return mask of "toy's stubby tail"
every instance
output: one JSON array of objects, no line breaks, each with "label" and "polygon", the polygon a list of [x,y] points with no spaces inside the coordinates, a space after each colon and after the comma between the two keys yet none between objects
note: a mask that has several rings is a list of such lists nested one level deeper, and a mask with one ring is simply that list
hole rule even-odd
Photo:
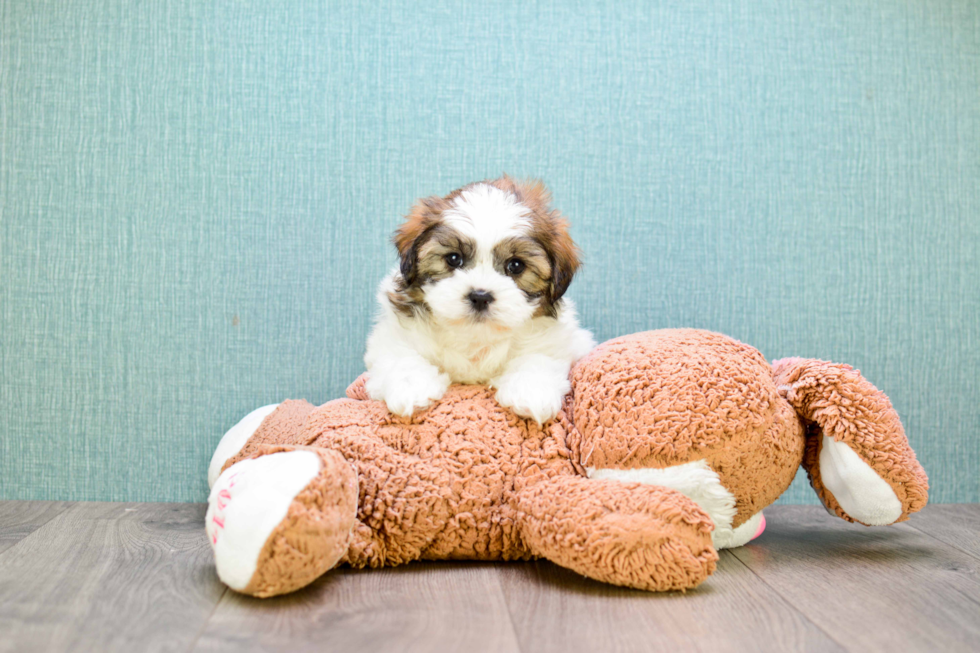
[{"label": "toy's stubby tail", "polygon": [[909,444],[899,418],[888,398],[850,366],[812,359],[788,358],[772,362],[773,372],[780,393],[794,408],[806,426],[807,439],[803,463],[812,486],[828,510],[846,520],[871,525],[884,525],[908,519],[908,515],[921,509],[927,503],[928,479]]}]

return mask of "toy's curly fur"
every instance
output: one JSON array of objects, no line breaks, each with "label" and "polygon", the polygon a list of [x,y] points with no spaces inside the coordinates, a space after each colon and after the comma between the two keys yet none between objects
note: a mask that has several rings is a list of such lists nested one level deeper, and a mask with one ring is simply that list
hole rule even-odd
[{"label": "toy's curly fur", "polygon": [[[320,473],[297,498],[287,517],[265,542],[246,593],[267,596],[297,589],[326,571],[325,546],[343,549],[331,562],[374,568],[422,559],[514,560],[542,557],[597,580],[650,591],[694,588],[714,571],[718,555],[712,543],[713,518],[688,496],[668,487],[587,477],[596,470],[662,469],[704,460],[735,500],[735,528],[775,500],[789,485],[802,462],[816,491],[832,511],[849,520],[821,481],[818,459],[821,434],[846,443],[893,488],[902,505],[901,519],[925,505],[927,482],[888,399],[847,366],[800,359],[779,361],[774,371],[757,350],[719,334],[693,330],[664,330],[617,338],[599,346],[572,369],[572,389],[559,416],[541,426],[496,405],[491,388],[455,384],[438,403],[410,417],[395,416],[365,394],[363,375],[348,390],[348,397],[316,407],[301,401],[286,401],[270,414],[225,469],[242,460],[307,446],[324,454]],[[356,504],[344,497],[357,486]]]}]

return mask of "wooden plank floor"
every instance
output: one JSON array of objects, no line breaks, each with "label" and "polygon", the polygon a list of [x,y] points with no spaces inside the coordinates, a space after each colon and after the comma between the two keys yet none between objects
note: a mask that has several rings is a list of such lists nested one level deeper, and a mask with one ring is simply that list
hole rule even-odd
[{"label": "wooden plank floor", "polygon": [[217,580],[203,528],[204,505],[35,502],[0,502],[0,651],[467,651],[837,651],[980,651],[980,504],[930,506],[903,525],[873,529],[847,524],[816,507],[778,506],[767,509],[768,530],[756,543],[722,554],[717,573],[698,589],[685,593],[653,594],[601,585],[548,563],[422,563],[389,570],[335,570],[299,593],[262,601],[230,592]]}]

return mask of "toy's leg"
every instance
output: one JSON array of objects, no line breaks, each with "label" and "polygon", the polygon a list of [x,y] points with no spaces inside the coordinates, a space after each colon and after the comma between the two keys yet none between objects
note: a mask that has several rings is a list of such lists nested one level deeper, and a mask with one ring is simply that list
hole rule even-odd
[{"label": "toy's leg", "polygon": [[818,360],[793,358],[773,362],[773,371],[781,395],[791,404],[807,426],[807,440],[803,463],[814,489],[829,511],[847,520],[870,525],[883,525],[906,520],[909,514],[922,508],[927,502],[928,481],[907,440],[899,418],[887,397],[848,365],[836,364]]},{"label": "toy's leg", "polygon": [[576,476],[549,479],[525,488],[520,494],[521,525],[525,540],[532,552],[586,576],[605,582],[640,589],[658,591],[694,588],[714,571],[718,556],[711,542],[712,520],[695,503],[680,493],[667,488],[609,480],[594,480]]},{"label": "toy's leg", "polygon": [[620,469],[606,468],[599,469],[587,468],[587,474],[590,479],[603,479],[621,482],[633,482],[651,486],[675,490],[689,498],[711,517],[715,528],[712,534],[712,540],[718,545],[719,540],[726,542],[730,541],[733,531],[733,521],[736,514],[736,498],[722,484],[717,473],[703,459],[693,462],[662,468],[650,468]]},{"label": "toy's leg", "polygon": [[251,412],[223,436],[216,449],[208,468],[208,477],[209,487],[213,487],[215,482],[222,471],[232,464],[248,457],[264,445],[304,445],[309,443],[300,440],[305,419],[315,407],[303,400],[288,400],[281,403],[262,407]]},{"label": "toy's leg", "polygon": [[616,469],[612,468],[596,469],[586,468],[588,478],[641,483],[647,485],[676,490],[690,499],[711,517],[715,527],[712,533],[712,541],[716,550],[739,547],[759,536],[764,528],[764,521],[761,510],[736,528],[733,523],[736,514],[736,497],[725,488],[716,472],[703,460],[662,468]]},{"label": "toy's leg", "polygon": [[206,521],[206,530],[214,552],[218,576],[232,589],[261,598],[293,591],[308,584],[337,564],[347,552],[350,535],[355,523],[358,493],[356,473],[338,453],[320,449],[279,447],[267,447],[266,452],[233,464],[217,478],[210,495]]},{"label": "toy's leg", "polygon": [[[368,428],[339,428],[330,431],[328,436],[317,440],[317,446],[324,446],[345,456],[357,473],[360,489],[357,519],[345,561],[354,567],[375,567],[399,565],[426,557],[431,559],[449,557],[456,546],[458,534],[452,524],[459,498],[456,494],[461,482],[442,468],[418,457],[400,452],[387,445]],[[309,432],[317,433],[316,420],[313,415]]]},{"label": "toy's leg", "polygon": [[224,466],[225,462],[239,453],[261,424],[264,419],[277,408],[279,404],[273,404],[256,409],[240,420],[237,424],[227,431],[218,444],[210,462],[208,470],[208,481],[209,487],[213,487]]}]

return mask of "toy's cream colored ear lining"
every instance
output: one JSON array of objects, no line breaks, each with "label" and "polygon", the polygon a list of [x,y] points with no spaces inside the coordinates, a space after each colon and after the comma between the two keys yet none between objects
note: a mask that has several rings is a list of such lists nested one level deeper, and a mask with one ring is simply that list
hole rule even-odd
[{"label": "toy's cream colored ear lining", "polygon": [[851,517],[858,522],[872,526],[892,524],[902,516],[902,504],[889,484],[883,479],[847,445],[823,435],[819,455],[819,469],[824,486],[833,496],[840,507]]}]

